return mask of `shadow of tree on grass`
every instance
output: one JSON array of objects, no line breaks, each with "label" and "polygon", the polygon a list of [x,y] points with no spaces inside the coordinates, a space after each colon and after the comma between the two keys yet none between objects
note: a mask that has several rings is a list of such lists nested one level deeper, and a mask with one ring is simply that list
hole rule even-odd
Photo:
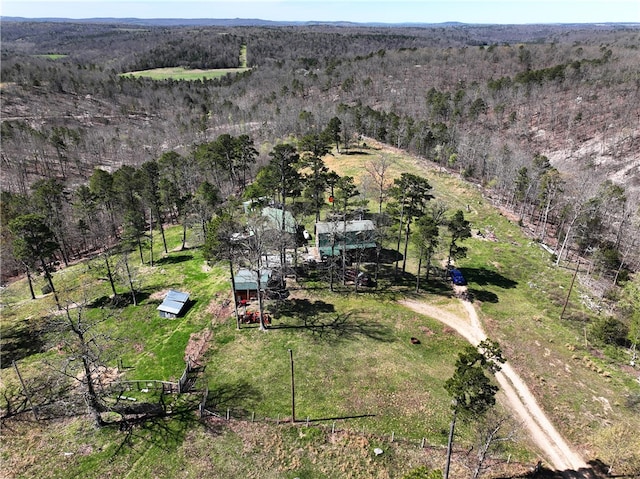
[{"label": "shadow of tree on grass", "polygon": [[[102,296],[94,300],[87,305],[88,308],[100,308],[121,309],[133,304],[133,299],[130,292],[120,293],[114,297],[115,296]],[[144,292],[136,292],[136,301],[138,304],[146,300],[150,297],[149,293]]]},{"label": "shadow of tree on grass", "polygon": [[192,429],[196,420],[193,411],[197,406],[197,398],[194,396],[182,404],[172,406],[171,413],[166,413],[161,405],[154,403],[147,403],[148,411],[133,418],[128,418],[112,424],[113,427],[117,427],[121,431],[125,432],[125,435],[113,454],[114,458],[124,451],[128,454],[135,453],[145,454],[151,444],[163,451],[172,452],[183,443],[187,432]]},{"label": "shadow of tree on grass", "polygon": [[239,380],[234,382],[223,383],[209,389],[205,408],[215,411],[225,412],[228,408],[236,414],[243,415],[254,406],[264,399],[262,392],[250,384],[245,380]]},{"label": "shadow of tree on grass", "polygon": [[469,297],[470,301],[476,300],[481,302],[498,303],[500,298],[494,293],[489,291],[478,289],[470,288],[468,289]]},{"label": "shadow of tree on grass", "polygon": [[493,285],[505,289],[515,288],[518,283],[504,276],[497,272],[484,268],[459,268],[463,275],[469,283],[473,283],[479,285]]},{"label": "shadow of tree on grass", "polygon": [[316,340],[329,341],[336,342],[355,339],[356,337],[361,336],[378,341],[385,342],[393,342],[393,336],[390,328],[376,321],[363,317],[363,313],[349,313],[339,314],[326,312],[322,313],[310,314],[306,313],[296,318],[299,322],[295,324],[284,324],[272,326],[269,329],[301,329],[308,333]]},{"label": "shadow of tree on grass", "polygon": [[44,347],[44,342],[42,325],[35,325],[26,318],[7,327],[0,328],[0,364],[2,369],[12,366],[12,361],[17,361],[42,351]]},{"label": "shadow of tree on grass", "polygon": [[441,278],[430,277],[429,281],[421,280],[420,285],[420,290],[427,293],[447,297],[453,297],[454,293],[449,283],[440,279]]},{"label": "shadow of tree on grass", "polygon": [[333,304],[318,300],[312,301],[308,299],[293,298],[282,303],[274,314],[275,319],[286,316],[302,319],[310,317],[316,317],[323,314],[326,314],[335,312],[335,308]]},{"label": "shadow of tree on grass", "polygon": [[638,476],[626,475],[610,475],[608,472],[608,466],[601,461],[597,460],[589,462],[589,468],[581,468],[578,470],[566,470],[560,471],[549,469],[543,466],[532,467],[530,471],[522,475],[503,477],[499,477],[495,479],[593,479],[614,477],[631,479]]},{"label": "shadow of tree on grass", "polygon": [[194,256],[187,254],[179,254],[177,255],[170,255],[159,259],[154,261],[154,266],[159,266],[172,264],[176,264],[192,260]]}]

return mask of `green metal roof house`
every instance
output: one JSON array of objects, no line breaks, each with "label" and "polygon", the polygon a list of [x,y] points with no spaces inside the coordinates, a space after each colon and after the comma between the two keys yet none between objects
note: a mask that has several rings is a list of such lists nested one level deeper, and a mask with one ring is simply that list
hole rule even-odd
[{"label": "green metal roof house", "polygon": [[343,247],[347,251],[360,249],[361,250],[377,247],[375,239],[375,226],[371,220],[352,220],[354,221],[320,222],[316,223],[316,246],[318,249],[320,257],[331,256],[333,251],[334,256],[340,255]]},{"label": "green metal roof house", "polygon": [[[257,297],[258,286],[257,275],[256,271],[245,269],[241,269],[234,275],[235,291],[236,297],[241,300],[243,299],[248,300]],[[271,269],[261,269],[260,281],[261,291],[265,290],[272,273]]]}]

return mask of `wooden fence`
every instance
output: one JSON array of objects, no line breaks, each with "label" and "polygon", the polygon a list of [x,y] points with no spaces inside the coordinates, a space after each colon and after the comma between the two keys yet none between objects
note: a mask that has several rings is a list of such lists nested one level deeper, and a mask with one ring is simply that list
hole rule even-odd
[{"label": "wooden fence", "polygon": [[[377,442],[383,447],[389,447],[396,442],[406,447],[414,447],[423,450],[430,450],[441,454],[446,450],[446,446],[429,444],[426,438],[408,438],[398,435],[393,431],[387,434],[367,431],[364,426],[357,428],[345,426],[345,422],[356,417],[349,417],[314,420],[309,417],[298,419],[292,424],[289,417],[279,415],[275,418],[266,417],[259,417],[253,412],[235,409],[217,410],[205,407],[208,396],[208,389],[205,389],[199,408],[200,420],[205,422],[209,418],[215,418],[219,420],[269,423],[273,425],[302,428],[315,428],[323,432],[326,436],[327,442],[332,435],[345,433],[357,435]],[[512,455],[509,453],[497,458],[490,459],[487,463],[498,465],[510,464],[519,465],[526,471],[527,464],[512,459]],[[468,455],[468,449],[454,449],[453,455],[459,457]]]},{"label": "wooden fence", "polygon": [[157,391],[162,391],[163,394],[172,394],[180,392],[179,383],[157,380],[128,380],[124,381],[118,381],[109,385],[109,390],[114,391],[138,391],[142,392]]},{"label": "wooden fence", "polygon": [[183,373],[178,382],[178,392],[181,393],[185,392],[189,378],[190,373],[192,369],[190,358],[188,358]]},{"label": "wooden fence", "polygon": [[185,368],[178,382],[165,381],[161,380],[128,380],[116,381],[102,388],[111,392],[116,391],[138,391],[143,392],[156,391],[160,391],[164,394],[182,394],[191,391],[198,374],[202,369],[194,366],[189,357],[185,363]]}]

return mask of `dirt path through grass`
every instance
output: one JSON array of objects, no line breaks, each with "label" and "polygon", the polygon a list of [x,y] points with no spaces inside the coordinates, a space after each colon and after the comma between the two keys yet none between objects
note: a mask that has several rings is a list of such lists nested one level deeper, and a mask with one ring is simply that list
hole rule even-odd
[{"label": "dirt path through grass", "polygon": [[[589,478],[593,476],[586,462],[577,454],[573,450],[557,431],[540,407],[528,388],[520,377],[507,362],[496,376],[497,381],[506,397],[509,406],[517,415],[528,430],[532,440],[543,454],[550,465],[558,471],[565,471],[565,477],[574,478]],[[404,300],[399,303],[417,312],[438,320],[456,331],[472,344],[476,345],[486,338],[475,309],[469,301],[461,301],[467,313],[467,319],[461,316],[434,305],[428,303],[412,300]]]}]

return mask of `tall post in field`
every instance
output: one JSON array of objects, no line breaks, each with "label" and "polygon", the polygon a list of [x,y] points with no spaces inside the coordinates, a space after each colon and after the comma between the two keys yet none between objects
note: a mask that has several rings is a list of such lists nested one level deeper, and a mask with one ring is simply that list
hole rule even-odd
[{"label": "tall post in field", "polygon": [[443,475],[443,479],[449,479],[449,474],[453,442],[454,432],[456,423],[457,415],[457,410],[454,408],[452,420],[450,424],[450,429],[448,439],[447,453],[446,458],[445,467]]},{"label": "tall post in field", "polygon": [[560,316],[560,320],[562,320],[572,291],[576,277],[578,273],[580,265],[580,259],[579,259],[573,276],[567,296],[565,300],[563,308]]},{"label": "tall post in field", "polygon": [[292,350],[293,349],[289,349],[290,362],[291,376],[291,424],[295,423],[295,392],[294,371],[294,364]]}]

